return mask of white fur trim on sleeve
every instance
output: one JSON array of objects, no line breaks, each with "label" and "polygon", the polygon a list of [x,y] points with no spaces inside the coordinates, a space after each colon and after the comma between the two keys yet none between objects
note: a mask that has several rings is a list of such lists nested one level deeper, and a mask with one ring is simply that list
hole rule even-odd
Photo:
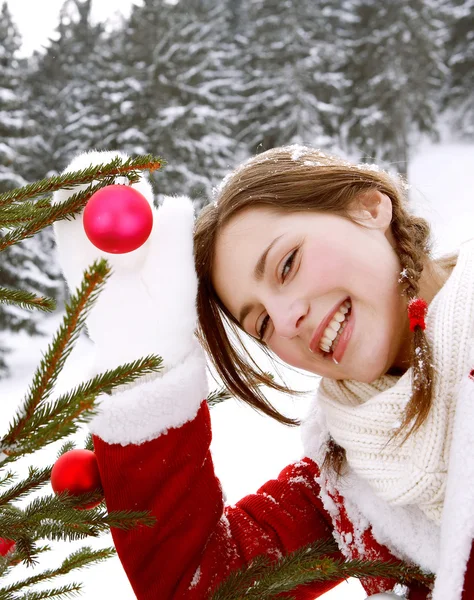
[{"label": "white fur trim on sleeve", "polygon": [[91,432],[108,443],[125,445],[132,444],[138,445],[156,438],[165,433],[171,428],[178,428],[195,417],[202,402],[208,394],[205,359],[200,347],[195,349],[185,360],[168,371],[163,376],[159,376],[150,381],[124,389],[104,398],[100,405],[99,412],[88,425]]}]

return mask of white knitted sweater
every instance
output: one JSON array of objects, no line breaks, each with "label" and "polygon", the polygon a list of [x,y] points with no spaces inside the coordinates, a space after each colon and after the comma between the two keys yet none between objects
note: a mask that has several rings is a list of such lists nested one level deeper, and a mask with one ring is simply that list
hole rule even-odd
[{"label": "white knitted sweater", "polygon": [[329,432],[336,442],[345,449],[348,462],[355,472],[368,481],[375,493],[389,503],[397,505],[416,505],[431,519],[440,524],[443,506],[457,390],[462,377],[469,368],[469,351],[474,331],[474,238],[461,245],[458,260],[449,278],[430,304],[426,320],[426,334],[432,347],[434,362],[434,396],[431,410],[423,426],[400,447],[388,440],[401,422],[404,409],[411,396],[412,368],[401,377],[384,375],[372,383],[363,383],[353,380],[335,380],[323,378],[318,389],[318,399],[325,415]]}]

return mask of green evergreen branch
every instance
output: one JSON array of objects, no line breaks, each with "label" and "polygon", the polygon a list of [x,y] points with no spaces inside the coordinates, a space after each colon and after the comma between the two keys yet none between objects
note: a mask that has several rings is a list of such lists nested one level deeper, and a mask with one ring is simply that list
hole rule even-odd
[{"label": "green evergreen branch", "polygon": [[18,564],[23,561],[28,567],[35,567],[38,563],[38,550],[31,536],[27,536],[23,534],[17,536],[14,540],[16,545],[14,554],[12,557],[11,564],[16,566]]},{"label": "green evergreen branch", "polygon": [[136,171],[146,170],[153,172],[166,163],[163,159],[150,154],[128,159],[125,163],[118,157],[109,162],[89,167],[85,169],[70,172],[44,179],[10,191],[0,194],[0,207],[49,193],[62,189],[70,189],[78,185],[90,183],[94,180],[119,176],[127,176],[131,183],[136,183],[139,177]]},{"label": "green evergreen branch", "polygon": [[272,562],[269,556],[259,556],[249,565],[231,574],[218,588],[212,596],[212,600],[272,600],[276,600],[279,594],[292,591],[298,586],[317,581],[334,581],[352,577],[360,578],[371,577],[393,578],[406,585],[415,581],[425,584],[432,583],[434,576],[424,573],[420,569],[396,561],[388,562],[360,560],[345,560],[322,555],[337,552],[337,547],[332,540],[311,544]]},{"label": "green evergreen branch", "polygon": [[[108,559],[116,554],[115,549],[111,547],[98,550],[93,550],[89,547],[84,547],[69,555],[62,563],[61,566],[55,569],[49,569],[26,579],[26,580],[12,584],[4,588],[0,589],[0,598],[5,597],[24,588],[28,588],[33,585],[51,580],[58,576],[66,575],[75,569],[85,568]],[[30,598],[30,594],[24,597]],[[52,596],[40,596],[47,598]]]},{"label": "green evergreen branch", "polygon": [[6,485],[12,481],[16,478],[16,474],[12,471],[8,471],[3,478],[0,479],[0,487]]},{"label": "green evergreen branch", "polygon": [[56,308],[56,303],[54,299],[46,297],[37,296],[33,293],[21,290],[17,290],[0,287],[0,303],[16,304],[25,309],[39,309],[45,312],[53,312]]},{"label": "green evergreen branch", "polygon": [[[99,537],[100,533],[108,531],[108,526],[104,523],[93,523],[86,521],[88,513],[95,512],[91,510],[77,510],[81,505],[77,497],[70,496],[65,492],[56,496],[46,496],[41,503],[34,505],[29,505],[27,510],[23,511],[18,515],[4,511],[1,520],[3,537],[16,541],[16,558],[29,566],[34,566],[36,555],[36,540],[47,539],[51,541],[72,541],[81,540],[87,537]],[[89,501],[93,497],[100,499],[100,491],[87,494]]]},{"label": "green evergreen branch", "polygon": [[132,363],[127,363],[116,369],[97,376],[89,382],[80,385],[78,389],[73,392],[69,392],[59,398],[52,404],[40,406],[25,426],[16,440],[15,449],[10,451],[10,456],[16,458],[45,446],[77,432],[81,424],[88,423],[97,412],[95,406],[95,401],[98,395],[113,388],[130,383],[143,376],[158,371],[161,366],[161,358],[151,355]]},{"label": "green evergreen branch", "polygon": [[140,525],[150,527],[155,527],[157,518],[145,511],[114,511],[107,514],[104,518],[104,522],[106,522],[110,528],[118,528],[124,530],[130,530]]},{"label": "green evergreen branch", "polygon": [[19,226],[27,222],[39,219],[47,210],[51,208],[51,202],[49,198],[31,202],[27,201],[0,209],[0,227],[6,229],[11,229]]},{"label": "green evergreen branch", "polygon": [[92,404],[98,395],[119,386],[132,383],[141,377],[161,370],[162,359],[153,355],[118,367],[96,376],[91,380],[85,383],[81,383],[77,388],[61,396],[53,403],[40,406],[25,425],[20,435],[17,439],[17,445],[27,438],[27,447],[38,448],[56,441],[64,436],[64,430],[69,435],[70,427],[74,427],[77,432],[78,425],[87,423],[97,413]]},{"label": "green evergreen branch", "polygon": [[[16,551],[13,552],[4,557],[0,557],[0,576],[5,576],[9,574],[15,566],[21,562]],[[35,548],[36,556],[46,552],[50,552],[52,549],[50,545],[46,545]]]},{"label": "green evergreen branch", "polygon": [[[28,592],[24,595],[12,597],[8,596],[13,600],[41,600],[53,598],[70,598],[77,597],[83,588],[82,584],[75,583],[71,583],[52,590],[46,590],[35,592]],[[0,600],[2,600],[1,595]]]},{"label": "green evergreen branch", "polygon": [[113,178],[109,178],[95,185],[90,185],[86,189],[73,194],[64,202],[53,205],[49,208],[42,210],[36,218],[6,234],[0,240],[0,253],[7,248],[16,244],[25,239],[33,236],[41,230],[51,225],[56,221],[70,218],[79,213],[83,210],[91,196],[97,191],[104,187],[113,183]]},{"label": "green evergreen branch", "polygon": [[[287,574],[293,568],[295,561],[299,566],[304,560],[305,564],[310,553],[314,561],[320,561],[322,555],[339,551],[334,539],[330,538],[326,540],[320,540],[313,544],[302,548],[293,553],[287,555],[272,563],[269,556],[258,556],[248,565],[231,573],[227,579],[217,588],[212,596],[211,600],[239,600],[243,597],[269,599],[274,595],[273,591],[268,592],[265,588],[272,587],[285,581]],[[252,587],[258,586],[257,594],[253,596]],[[292,587],[286,591],[290,591],[299,584],[292,581]],[[267,595],[258,595],[267,593]]]},{"label": "green evergreen branch", "polygon": [[27,479],[25,479],[9,489],[0,496],[0,506],[4,505],[14,500],[18,500],[30,492],[38,489],[46,483],[48,483],[50,479],[52,467],[50,467],[40,470],[30,466]]},{"label": "green evergreen branch", "polygon": [[75,444],[73,441],[69,440],[62,445],[57,455],[57,459],[58,458],[70,450],[75,449]]},{"label": "green evergreen branch", "polygon": [[66,491],[56,494],[51,494],[37,498],[30,502],[24,510],[11,505],[0,507],[0,528],[3,537],[17,541],[22,539],[23,551],[19,543],[17,550],[21,559],[28,560],[35,541],[40,539],[59,540],[63,541],[81,539],[89,536],[98,537],[102,532],[106,532],[112,527],[126,530],[130,530],[139,525],[153,527],[156,523],[156,518],[145,511],[119,511],[108,513],[106,508],[102,504],[92,509],[76,510],[96,500],[102,499],[102,489],[79,495],[72,495]]},{"label": "green evergreen branch", "polygon": [[90,450],[90,451],[94,451],[94,445],[92,435],[91,433],[88,433],[86,439],[84,443],[84,448]]},{"label": "green evergreen branch", "polygon": [[94,398],[87,398],[78,410],[79,420],[77,424],[69,422],[60,424],[57,429],[55,440],[45,441],[43,437],[36,436],[32,436],[25,441],[18,442],[5,446],[4,453],[4,458],[0,458],[0,467],[15,461],[25,455],[39,450],[41,445],[45,446],[53,442],[70,436],[77,433],[80,423],[87,423],[87,414],[92,417],[96,414],[94,406]]},{"label": "green evergreen branch", "polygon": [[232,398],[232,394],[230,392],[226,387],[222,386],[222,387],[210,393],[207,398],[207,402],[210,407],[212,407],[226,400]]},{"label": "green evergreen branch", "polygon": [[71,351],[75,342],[79,336],[89,312],[98,295],[103,288],[110,274],[110,269],[105,260],[99,260],[86,270],[81,285],[66,306],[66,312],[62,323],[43,357],[34,377],[28,393],[21,408],[9,430],[2,440],[0,447],[8,456],[9,452],[6,447],[14,443],[33,415],[39,403],[48,398],[56,382],[58,375]]}]

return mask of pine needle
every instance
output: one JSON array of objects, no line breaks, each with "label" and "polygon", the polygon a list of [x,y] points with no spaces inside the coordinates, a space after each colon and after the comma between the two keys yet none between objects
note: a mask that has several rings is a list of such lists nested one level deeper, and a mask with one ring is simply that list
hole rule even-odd
[{"label": "pine needle", "polygon": [[118,157],[109,162],[89,167],[81,170],[68,172],[61,175],[50,177],[4,193],[0,194],[0,207],[31,199],[35,197],[63,189],[70,189],[78,185],[90,183],[94,180],[126,175],[131,183],[136,183],[139,178],[137,171],[146,170],[154,172],[167,162],[150,154],[128,159],[125,163]]},{"label": "pine needle", "polygon": [[417,568],[398,562],[367,561],[361,560],[344,560],[327,556],[339,550],[333,539],[308,545],[273,562],[268,556],[259,556],[247,566],[232,573],[218,588],[212,596],[211,600],[276,600],[280,593],[290,592],[299,586],[318,581],[337,581],[350,577],[362,578],[373,577],[395,578],[403,583],[418,581],[425,584],[433,581],[433,576],[425,574]]},{"label": "pine needle", "polygon": [[31,310],[34,309],[39,309],[45,312],[53,312],[56,308],[56,303],[54,299],[46,297],[37,296],[33,293],[21,290],[17,290],[0,287],[0,303],[15,304],[22,308]]},{"label": "pine needle", "polygon": [[40,402],[45,401],[51,393],[56,382],[58,376],[72,350],[73,346],[85,324],[86,319],[98,295],[103,288],[110,275],[110,269],[104,259],[96,262],[85,272],[81,286],[71,298],[69,304],[66,304],[66,314],[60,327],[36,371],[28,393],[8,432],[3,438],[0,449],[9,454],[8,446],[13,444],[34,414]]},{"label": "pine needle", "polygon": [[27,478],[9,489],[7,491],[0,495],[0,506],[4,505],[14,500],[17,500],[23,497],[27,494],[42,487],[45,483],[49,483],[51,474],[52,466],[41,470],[30,466]]}]

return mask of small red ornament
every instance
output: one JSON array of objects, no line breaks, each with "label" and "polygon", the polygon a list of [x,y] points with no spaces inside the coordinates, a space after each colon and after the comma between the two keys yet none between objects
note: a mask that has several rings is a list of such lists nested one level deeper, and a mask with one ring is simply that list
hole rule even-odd
[{"label": "small red ornament", "polygon": [[150,204],[142,194],[132,187],[124,185],[111,185],[100,189],[91,196],[83,212],[83,224],[86,235],[93,245],[105,252],[116,254],[123,254],[135,250],[144,244],[152,231],[153,223],[153,213]]},{"label": "small red ornament", "polygon": [[0,539],[0,556],[6,556],[9,552],[13,552],[15,549],[15,542],[12,540],[1,538]]},{"label": "small red ornament", "polygon": [[411,300],[408,304],[408,313],[410,324],[410,330],[413,331],[417,325],[421,327],[424,330],[426,326],[425,321],[425,317],[428,307],[428,306],[425,300],[417,297]]},{"label": "small red ornament", "polygon": [[[79,495],[91,492],[102,490],[100,475],[96,456],[92,451],[84,449],[75,449],[67,452],[60,456],[53,467],[51,474],[51,484],[55,493],[60,493],[67,490],[70,495]],[[80,508],[83,509],[90,509],[100,504],[101,500],[98,500]]]}]

